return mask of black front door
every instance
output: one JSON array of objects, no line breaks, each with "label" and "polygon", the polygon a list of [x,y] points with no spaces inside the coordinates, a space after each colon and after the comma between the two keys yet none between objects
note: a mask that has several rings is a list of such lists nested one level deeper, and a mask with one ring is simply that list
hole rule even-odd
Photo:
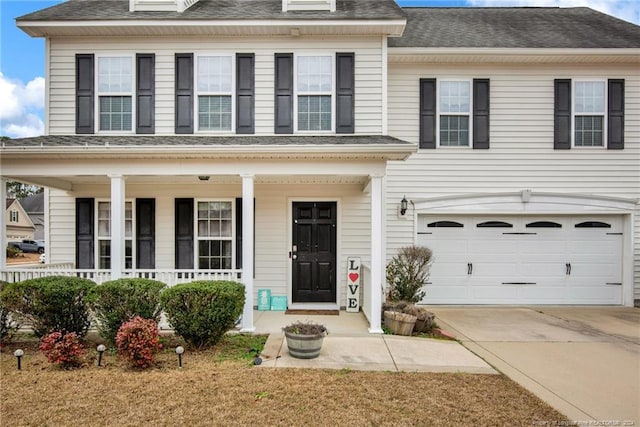
[{"label": "black front door", "polygon": [[296,303],[319,302],[336,302],[336,215],[337,207],[336,202],[293,202],[293,208],[292,275],[292,302]]}]

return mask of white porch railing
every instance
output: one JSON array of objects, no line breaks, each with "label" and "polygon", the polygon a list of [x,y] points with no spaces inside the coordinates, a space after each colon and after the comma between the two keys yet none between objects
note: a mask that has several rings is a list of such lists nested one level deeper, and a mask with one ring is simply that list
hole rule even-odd
[{"label": "white porch railing", "polygon": [[369,323],[371,319],[371,281],[370,279],[371,273],[369,264],[361,263],[361,284],[363,289],[362,300],[363,298],[362,310]]},{"label": "white porch railing", "polygon": [[[242,270],[195,270],[152,269],[148,270],[129,270],[123,272],[123,277],[128,277],[147,278],[160,281],[170,286],[199,280],[225,280],[241,282],[242,276]],[[56,276],[80,277],[91,280],[98,284],[111,280],[111,272],[107,270],[79,269],[66,268],[13,268],[0,271],[0,281],[15,282],[43,277]]]}]

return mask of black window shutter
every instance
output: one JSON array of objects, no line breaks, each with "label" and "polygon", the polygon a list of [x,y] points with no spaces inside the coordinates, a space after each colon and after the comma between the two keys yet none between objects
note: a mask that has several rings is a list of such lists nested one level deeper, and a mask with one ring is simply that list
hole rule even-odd
[{"label": "black window shutter", "polygon": [[490,116],[490,79],[473,79],[473,149],[488,149],[490,144],[489,136]]},{"label": "black window shutter", "polygon": [[76,269],[93,269],[95,265],[94,242],[94,216],[95,202],[93,198],[76,198]]},{"label": "black window shutter", "polygon": [[275,53],[275,127],[274,132],[277,134],[293,134],[293,128],[293,53]]},{"label": "black window shutter", "polygon": [[555,79],[554,84],[554,149],[571,149],[571,79]]},{"label": "black window shutter", "polygon": [[[242,269],[243,263],[242,264],[243,234],[243,215],[242,211],[243,207],[243,198],[236,198],[235,200],[236,218],[235,216],[236,240],[236,269]],[[255,254],[255,197],[254,200],[254,222],[253,226],[254,230],[254,256]],[[255,274],[255,255],[254,257],[254,276]]]},{"label": "black window shutter", "polygon": [[436,79],[420,79],[420,105],[419,110],[420,114],[419,119],[419,147],[425,149],[432,149],[436,148]]},{"label": "black window shutter", "polygon": [[155,54],[136,54],[136,60],[137,64],[136,71],[136,133],[141,134],[153,134],[155,130]]},{"label": "black window shutter", "polygon": [[76,54],[76,134],[93,134],[95,129],[94,124],[94,54]]},{"label": "black window shutter", "polygon": [[155,199],[136,199],[136,266],[140,269],[155,269]]},{"label": "black window shutter", "polygon": [[237,113],[236,118],[236,134],[251,134],[255,133],[255,60],[255,55],[252,53],[238,53],[236,56],[236,106]]},{"label": "black window shutter", "polygon": [[608,103],[607,146],[608,149],[624,149],[624,106],[625,102],[624,97],[625,83],[625,79],[610,79],[608,82]]},{"label": "black window shutter", "polygon": [[177,198],[175,201],[175,269],[194,269],[194,200],[190,198]]},{"label": "black window shutter", "polygon": [[336,133],[347,134],[355,132],[355,87],[354,74],[355,60],[354,53],[336,53]]},{"label": "black window shutter", "polygon": [[194,122],[193,118],[194,104],[194,78],[193,53],[177,53],[175,56],[175,97],[175,134],[190,134],[194,133]]}]

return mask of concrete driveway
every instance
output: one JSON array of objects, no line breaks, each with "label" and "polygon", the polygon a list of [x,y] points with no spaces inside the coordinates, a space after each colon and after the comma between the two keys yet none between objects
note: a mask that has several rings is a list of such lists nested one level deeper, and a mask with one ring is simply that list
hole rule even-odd
[{"label": "concrete driveway", "polygon": [[431,307],[442,327],[454,332],[464,345],[499,370],[535,394],[574,421],[611,421],[610,425],[640,425],[640,309],[620,307]]}]

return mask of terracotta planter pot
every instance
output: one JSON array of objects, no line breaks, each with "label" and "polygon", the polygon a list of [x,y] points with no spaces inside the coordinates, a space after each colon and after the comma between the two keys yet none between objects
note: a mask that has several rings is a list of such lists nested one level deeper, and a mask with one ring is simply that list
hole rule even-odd
[{"label": "terracotta planter pot", "polygon": [[312,335],[296,334],[285,332],[285,335],[289,352],[292,357],[307,359],[315,358],[319,356],[323,342],[324,334],[314,334]]},{"label": "terracotta planter pot", "polygon": [[417,318],[416,316],[411,315],[399,312],[389,311],[385,311],[384,314],[385,325],[393,334],[398,335],[410,336],[412,334]]}]

